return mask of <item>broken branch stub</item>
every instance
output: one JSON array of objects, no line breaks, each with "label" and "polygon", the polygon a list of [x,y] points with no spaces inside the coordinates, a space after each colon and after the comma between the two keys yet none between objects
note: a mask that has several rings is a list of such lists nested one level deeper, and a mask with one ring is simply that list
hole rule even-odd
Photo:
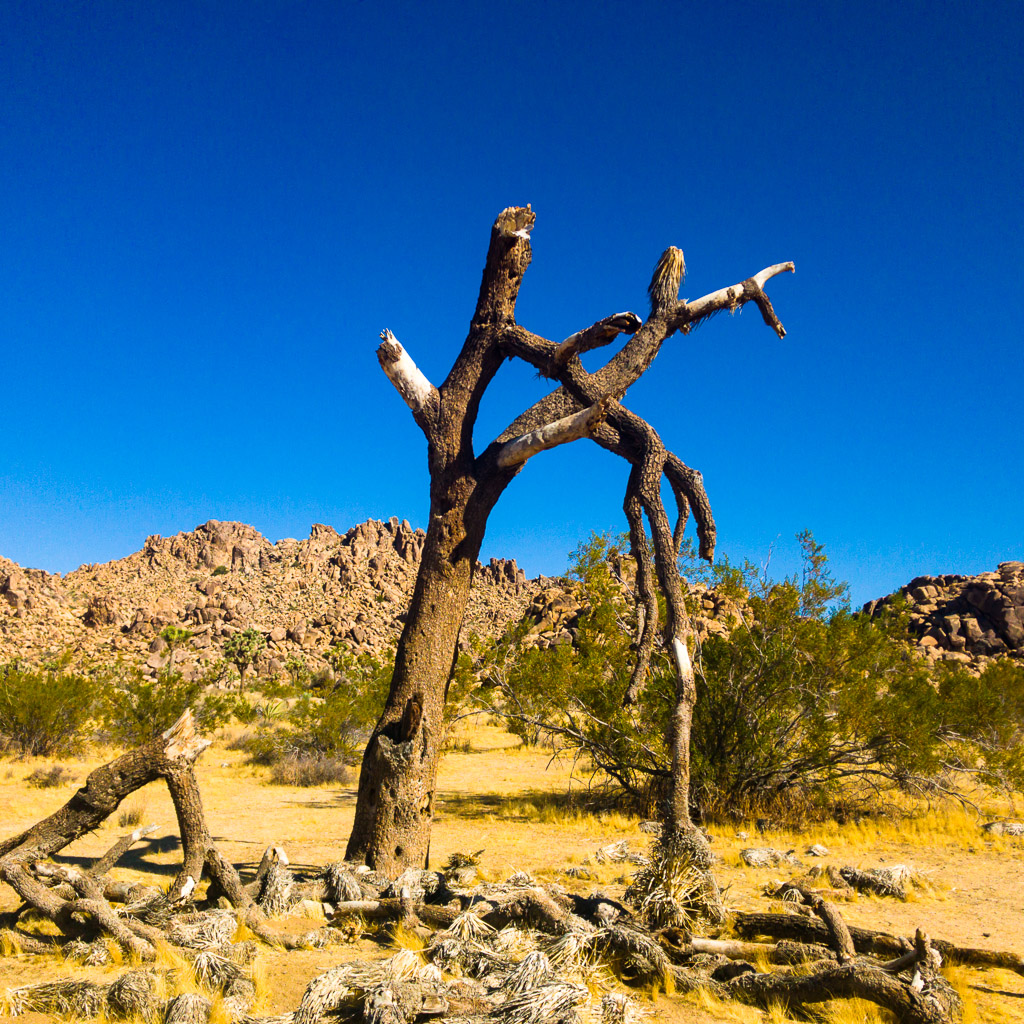
[{"label": "broken branch stub", "polygon": [[378,361],[388,378],[399,392],[412,412],[415,420],[425,431],[429,431],[436,416],[439,400],[438,392],[401,345],[390,330],[385,329],[380,336],[382,340],[377,350]]}]

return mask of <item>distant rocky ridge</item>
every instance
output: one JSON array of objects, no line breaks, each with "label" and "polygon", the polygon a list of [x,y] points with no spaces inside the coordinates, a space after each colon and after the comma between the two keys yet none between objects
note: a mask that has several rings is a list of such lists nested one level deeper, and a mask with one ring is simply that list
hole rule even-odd
[{"label": "distant rocky ridge", "polygon": [[[328,525],[314,524],[308,539],[271,542],[248,524],[212,521],[172,537],[149,536],[139,552],[109,563],[84,566],[63,576],[21,567],[0,556],[0,662],[16,659],[36,665],[70,650],[75,664],[109,662],[119,658],[154,673],[167,665],[168,653],[159,632],[167,625],[185,626],[194,635],[175,655],[175,667],[192,676],[221,658],[225,638],[249,626],[262,631],[268,643],[256,667],[263,675],[282,673],[289,659],[300,658],[313,670],[326,666],[325,652],[339,642],[352,652],[383,655],[396,643],[405,618],[425,540],[425,533],[394,517],[385,522],[370,519],[340,534]],[[963,662],[974,671],[998,655],[1024,658],[1024,562],[1011,561],[979,575],[921,576],[894,593],[864,605],[864,614],[877,615],[900,595],[908,603],[911,638],[924,657]],[[564,579],[542,577],[528,581],[514,560],[493,559],[476,571],[462,637],[494,639],[525,616],[530,644],[546,647],[574,642],[581,606],[577,586]],[[699,638],[726,633],[751,610],[714,590],[701,591],[693,625]],[[630,558],[619,556],[612,572],[628,591],[634,570]]]},{"label": "distant rocky ridge", "polygon": [[996,571],[970,575],[921,576],[916,578],[895,593],[866,604],[862,610],[868,615],[877,615],[901,596],[908,605],[912,635],[920,651],[930,658],[957,661],[979,668],[992,657],[1007,656],[1024,659],[1024,561],[1007,561],[999,564]]},{"label": "distant rocky ridge", "polygon": [[[17,658],[33,665],[70,650],[76,664],[121,658],[155,673],[167,663],[167,651],[158,633],[169,624],[191,629],[192,637],[175,655],[175,667],[192,676],[221,657],[223,642],[233,633],[251,626],[263,632],[269,643],[256,668],[264,674],[281,672],[289,658],[300,657],[313,669],[325,665],[324,652],[340,641],[354,653],[382,654],[397,641],[413,589],[425,539],[425,533],[394,517],[386,522],[369,520],[339,535],[332,527],[316,523],[306,540],[287,539],[272,543],[247,524],[213,521],[172,537],[150,536],[139,552],[109,563],[84,566],[63,576],[21,567],[0,557],[0,662]],[[463,635],[496,636],[523,613],[533,591],[514,560],[494,559],[476,571]]]}]

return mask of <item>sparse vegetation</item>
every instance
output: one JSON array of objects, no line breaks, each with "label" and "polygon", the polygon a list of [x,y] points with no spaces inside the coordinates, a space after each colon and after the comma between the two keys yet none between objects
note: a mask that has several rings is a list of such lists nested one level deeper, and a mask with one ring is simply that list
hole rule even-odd
[{"label": "sparse vegetation", "polygon": [[54,764],[49,766],[36,768],[25,778],[25,782],[30,786],[43,789],[60,787],[73,781],[72,773],[62,764]]},{"label": "sparse vegetation", "polygon": [[266,701],[253,706],[247,721],[256,727],[234,740],[233,747],[245,751],[249,763],[273,768],[269,779],[275,783],[291,785],[317,785],[327,782],[343,782],[348,778],[346,767],[356,763],[366,736],[378,714],[386,694],[390,666],[365,655],[353,656],[339,646],[328,652],[334,679],[321,678],[316,689],[302,690],[292,686],[272,683],[264,686]]},{"label": "sparse vegetation", "polygon": [[150,680],[138,669],[118,666],[105,680],[98,702],[98,717],[103,731],[113,742],[126,747],[136,746],[154,737],[169,727],[187,708],[191,708],[197,721],[206,731],[215,729],[229,722],[240,706],[240,698],[210,689],[204,676],[187,681],[179,672],[165,671]]},{"label": "sparse vegetation", "polygon": [[121,809],[118,816],[118,825],[122,828],[135,828],[141,824],[144,818],[146,811],[146,806],[144,802],[140,801],[136,801]]},{"label": "sparse vegetation", "polygon": [[344,784],[350,780],[350,769],[341,758],[292,752],[272,764],[270,780],[273,784],[307,787],[329,784]]}]

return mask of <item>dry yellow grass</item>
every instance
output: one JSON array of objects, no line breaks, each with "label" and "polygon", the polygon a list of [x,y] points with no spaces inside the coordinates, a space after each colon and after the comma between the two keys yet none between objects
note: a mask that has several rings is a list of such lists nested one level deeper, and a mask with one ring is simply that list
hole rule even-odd
[{"label": "dry yellow grass", "polygon": [[[914,816],[837,825],[830,823],[759,835],[752,825],[712,826],[713,850],[722,860],[717,870],[729,904],[739,909],[779,909],[762,895],[763,884],[800,874],[800,869],[752,869],[740,864],[740,849],[765,845],[795,850],[808,867],[816,861],[802,855],[811,843],[822,842],[831,850],[827,863],[863,867],[909,864],[927,881],[908,902],[862,897],[842,906],[849,922],[909,935],[920,924],[932,935],[972,946],[1021,950],[1019,869],[1024,840],[986,836],[973,812],[940,804]],[[636,850],[651,842],[635,818],[619,813],[591,813],[564,798],[572,778],[571,763],[551,760],[546,750],[523,750],[513,738],[493,727],[478,725],[458,736],[462,747],[445,755],[438,778],[438,811],[432,839],[431,862],[439,866],[453,853],[483,850],[481,870],[489,878],[504,878],[517,869],[585,893],[597,887],[618,896],[633,868],[628,864],[596,864],[596,848],[625,837]],[[295,866],[319,865],[342,858],[354,811],[355,784],[307,789],[267,785],[267,770],[244,765],[242,752],[227,750],[222,737],[205,755],[197,770],[210,827],[222,851],[245,871],[253,871],[267,845],[283,845]],[[258,1013],[271,1014],[295,1008],[309,979],[343,960],[389,955],[379,945],[364,940],[326,950],[264,949],[257,969]],[[30,789],[23,780],[37,765],[33,760],[0,762],[0,820],[4,837],[18,832],[64,804],[92,768],[110,758],[105,751],[69,765],[75,782],[54,790]],[[165,788],[154,783],[135,798],[147,808],[143,824],[160,823],[152,843],[134,848],[115,871],[115,876],[165,885],[180,859],[173,808]],[[969,1021],[992,1024],[1024,1019],[1024,979],[1009,972],[950,968],[950,977],[964,995]],[[730,1021],[740,1024],[786,1019],[702,995],[659,996],[648,1004],[653,1021],[678,1024]],[[0,935],[0,989],[59,976],[108,979],[122,967],[87,968],[18,953],[9,937]],[[80,840],[61,855],[76,864],[100,855],[125,831],[113,816],[96,832]],[[878,1024],[885,1019],[872,1008],[848,1003],[822,1007],[821,1020],[830,1024]],[[293,918],[274,922],[275,930],[308,931],[310,919]],[[586,863],[592,879],[567,878],[565,868]],[[160,966],[177,966],[180,958],[170,949],[160,951]],[[418,949],[416,936],[397,934],[394,941],[403,948]],[[0,909],[15,905],[12,891],[0,889]],[[985,806],[994,817],[1011,809],[995,800]],[[178,984],[187,985],[187,971],[177,971]],[[39,933],[53,931],[45,921],[36,923]],[[240,925],[235,940],[252,937]]]}]

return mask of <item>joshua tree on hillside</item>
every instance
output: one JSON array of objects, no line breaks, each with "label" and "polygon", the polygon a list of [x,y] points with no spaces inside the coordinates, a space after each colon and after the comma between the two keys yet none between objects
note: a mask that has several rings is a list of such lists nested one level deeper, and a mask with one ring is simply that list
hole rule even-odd
[{"label": "joshua tree on hillside", "polygon": [[[428,855],[443,710],[473,573],[489,515],[502,493],[530,457],[554,446],[587,437],[630,463],[624,506],[637,564],[642,606],[638,658],[625,701],[633,702],[644,684],[659,622],[655,575],[667,602],[664,641],[674,656],[678,681],[672,727],[673,777],[665,824],[665,838],[699,842],[689,816],[689,735],[695,688],[688,646],[689,631],[676,564],[679,545],[691,509],[694,514],[701,556],[711,560],[715,541],[714,521],[700,475],[666,449],[655,430],[621,403],[629,387],[648,369],[666,339],[677,331],[686,334],[710,315],[754,302],[766,322],[781,338],[785,333],[763,288],[768,279],[793,268],[792,262],[770,266],[744,281],[690,302],[679,302],[678,291],[685,268],[682,251],[672,246],[661,255],[649,288],[651,310],[645,322],[632,312],[611,315],[557,344],[531,332],[515,322],[516,295],[531,258],[530,234],[536,217],[529,207],[504,209],[494,224],[478,299],[467,337],[445,381],[438,387],[429,382],[391,332],[384,330],[377,354],[382,368],[402,396],[426,437],[430,483],[430,514],[424,550],[408,617],[399,643],[388,701],[363,755],[355,819],[346,855],[388,873],[425,862]],[[503,361],[511,356],[525,360],[559,386],[521,415],[481,452],[473,450],[473,429],[481,399]],[[622,334],[630,338],[597,372],[586,372],[578,355],[611,342]],[[677,512],[674,530],[660,496],[662,477],[669,482]],[[653,558],[643,525],[645,515],[653,538]]]},{"label": "joshua tree on hillside", "polygon": [[233,634],[225,641],[223,652],[225,659],[235,665],[239,672],[239,690],[244,689],[244,677],[247,667],[255,661],[261,652],[266,646],[266,641],[263,635],[255,629],[251,627]]},{"label": "joshua tree on hillside", "polygon": [[173,672],[175,657],[177,650],[193,636],[192,631],[185,628],[173,625],[168,625],[161,631],[160,636],[167,645],[169,653],[167,668],[168,673]]}]

